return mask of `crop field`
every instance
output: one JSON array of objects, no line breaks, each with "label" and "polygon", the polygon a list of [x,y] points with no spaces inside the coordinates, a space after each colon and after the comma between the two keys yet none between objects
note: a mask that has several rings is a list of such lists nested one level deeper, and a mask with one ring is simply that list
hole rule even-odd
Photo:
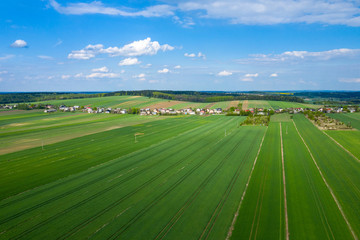
[{"label": "crop field", "polygon": [[[246,117],[214,116],[185,116],[169,117],[103,114],[63,113],[45,114],[39,111],[0,112],[0,139],[1,143],[0,162],[0,239],[231,239],[357,239],[360,235],[360,138],[359,131],[321,131],[301,114],[278,114],[271,116],[270,126],[239,126]],[[26,148],[18,147],[29,142]]]},{"label": "crop field", "polygon": [[330,117],[338,120],[346,124],[350,123],[352,127],[358,129],[356,130],[360,130],[360,114],[358,113],[345,113],[339,114],[334,113],[330,114],[326,114]]},{"label": "crop field", "polygon": [[274,101],[268,101],[268,102],[273,109],[277,109],[282,108],[282,109],[289,108],[314,108],[316,109],[321,107],[321,105],[308,104],[293,102]]},{"label": "crop field", "polygon": [[[182,127],[173,127],[177,124],[173,118],[169,119],[171,126],[166,126],[165,120],[160,121],[163,129],[168,128],[168,131],[154,131],[155,126],[141,128],[145,133],[138,143],[130,142],[133,146],[140,146],[130,153],[114,153],[115,149],[106,138],[127,149],[121,139],[129,142],[128,138],[115,130],[108,131],[106,136],[95,134],[79,141],[78,139],[50,145],[45,152],[38,148],[22,151],[20,156],[12,155],[4,155],[9,161],[2,162],[1,170],[13,169],[13,178],[21,178],[26,170],[20,171],[20,164],[26,169],[27,165],[42,164],[42,175],[47,171],[54,172],[55,169],[66,169],[68,176],[54,181],[50,175],[43,176],[49,183],[2,200],[0,204],[0,228],[1,238],[75,238],[93,237],[101,239],[108,238],[164,238],[162,237],[187,239],[192,237],[217,239],[225,237],[239,198],[243,191],[261,141],[265,131],[265,127],[238,127],[239,118],[233,117],[212,116],[205,118],[178,119]],[[72,175],[68,168],[70,163],[76,165],[81,162],[82,155],[96,146],[103,143],[89,154],[97,160],[107,152],[114,155],[107,156],[108,161]],[[25,184],[12,181],[6,176],[2,186],[13,184],[8,188],[1,188],[3,195],[15,194],[11,190]],[[59,151],[64,145],[71,145],[75,153]],[[46,164],[49,159],[64,163],[53,169],[50,163]],[[146,146],[146,136],[153,134],[151,146]],[[98,143],[81,150],[92,139]],[[166,140],[154,142],[156,135]],[[194,210],[201,218],[193,219]],[[101,148],[105,148],[101,154],[94,155]],[[25,159],[31,154],[33,160]],[[29,170],[31,176],[38,175]],[[83,153],[76,155],[76,149]],[[136,128],[131,133],[141,130]]]}]

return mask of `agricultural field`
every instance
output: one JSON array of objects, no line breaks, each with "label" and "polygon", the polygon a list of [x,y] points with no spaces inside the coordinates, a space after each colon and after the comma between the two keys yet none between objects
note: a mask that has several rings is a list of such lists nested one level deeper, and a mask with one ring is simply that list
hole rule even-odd
[{"label": "agricultural field", "polygon": [[358,129],[356,130],[360,130],[360,113],[343,113],[339,114],[335,113],[330,113],[332,114],[326,114],[330,117],[338,120],[341,121],[346,124],[350,123],[352,127]]},{"label": "agricultural field", "polygon": [[[19,155],[13,154],[3,155],[1,169],[5,172],[1,186],[3,199],[0,203],[0,232],[2,238],[76,238],[92,237],[100,239],[107,238],[143,239],[148,238],[178,238],[187,239],[192,237],[217,239],[225,237],[238,201],[243,191],[266,127],[239,127],[238,122],[244,118],[238,117],[212,116],[204,117],[171,118],[133,128],[129,127],[118,129],[96,134],[46,146],[45,150],[38,148],[21,151]],[[44,183],[22,189],[22,193],[17,195],[12,190],[20,187],[31,177],[43,175]],[[55,180],[46,171],[56,173],[56,169],[66,170],[67,176]],[[76,169],[85,164],[86,168],[76,174],[71,173],[70,165],[78,165]],[[135,144],[133,140],[133,132],[146,132]],[[40,168],[37,175],[26,164]],[[90,156],[97,161],[96,165],[88,163]],[[133,151],[121,152],[121,149],[129,149],[131,144]],[[195,211],[201,218],[192,218]],[[59,164],[56,168],[52,168],[53,164]],[[10,168],[12,174],[6,174]],[[106,153],[110,154],[100,160]],[[21,180],[27,174],[20,183],[14,179]],[[151,146],[147,145],[151,139]],[[101,154],[95,155],[100,150]]]},{"label": "agricultural field", "polygon": [[[104,114],[93,114],[61,112],[50,114],[35,111],[8,111],[0,113],[0,239],[234,239],[357,239],[360,235],[360,159],[360,131],[321,131],[301,114],[276,114],[271,116],[269,126],[240,126],[246,117],[228,116],[176,116],[170,117]],[[154,101],[150,104],[171,104]]]}]

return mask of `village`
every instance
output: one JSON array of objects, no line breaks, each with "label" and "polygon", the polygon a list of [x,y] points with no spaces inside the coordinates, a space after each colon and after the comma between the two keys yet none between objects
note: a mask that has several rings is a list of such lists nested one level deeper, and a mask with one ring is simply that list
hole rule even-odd
[{"label": "village", "polygon": [[101,113],[110,114],[138,114],[142,116],[159,115],[205,115],[224,114],[234,116],[238,115],[242,116],[253,115],[271,115],[275,113],[281,113],[286,112],[292,114],[308,111],[314,112],[333,113],[352,113],[360,111],[360,107],[356,106],[326,107],[322,107],[317,109],[311,108],[280,108],[276,109],[268,108],[249,108],[244,110],[239,108],[233,108],[227,109],[217,108],[213,109],[207,108],[186,108],[182,109],[164,108],[127,108],[129,109],[119,108],[93,107],[85,106],[67,106],[63,105],[57,106],[53,105],[49,105],[19,104],[10,105],[0,105],[0,109],[12,110],[17,109],[29,110],[34,109],[44,109],[44,113],[51,113],[59,111],[66,112],[71,112],[80,111],[91,114],[97,114]]}]

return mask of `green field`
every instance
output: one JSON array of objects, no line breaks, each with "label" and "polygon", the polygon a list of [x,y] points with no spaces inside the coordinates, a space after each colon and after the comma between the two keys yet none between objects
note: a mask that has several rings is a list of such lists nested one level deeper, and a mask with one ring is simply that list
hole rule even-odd
[{"label": "green field", "polygon": [[334,113],[330,114],[326,114],[332,118],[336,119],[346,124],[350,123],[352,127],[358,129],[356,130],[360,130],[360,113],[342,113],[340,114]]},{"label": "green field", "polygon": [[210,116],[188,116],[166,117],[106,114],[64,113],[45,114],[40,111],[14,111],[0,113],[0,239],[228,239],[296,239],[357,239],[360,234],[360,162],[357,158],[360,154],[360,131],[321,131],[301,114],[277,114],[272,116],[269,126],[239,126],[246,117]]}]

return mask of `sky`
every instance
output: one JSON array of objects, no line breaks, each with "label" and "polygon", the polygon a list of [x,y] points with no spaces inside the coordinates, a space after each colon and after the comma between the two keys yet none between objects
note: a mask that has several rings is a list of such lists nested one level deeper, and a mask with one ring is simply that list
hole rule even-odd
[{"label": "sky", "polygon": [[110,91],[155,89],[160,90],[241,91],[264,90],[269,91],[290,90],[360,90],[360,0],[167,0],[159,1],[125,0],[121,1],[109,0],[1,0],[0,5],[0,92],[61,91]]}]

